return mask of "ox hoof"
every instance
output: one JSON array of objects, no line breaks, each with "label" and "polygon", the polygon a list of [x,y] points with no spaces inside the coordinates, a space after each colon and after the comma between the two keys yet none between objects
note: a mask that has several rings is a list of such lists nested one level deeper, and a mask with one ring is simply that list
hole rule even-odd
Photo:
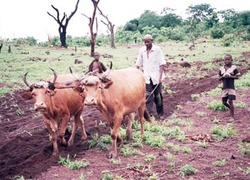
[{"label": "ox hoof", "polygon": [[87,139],[87,135],[83,136],[82,136],[81,140],[83,141]]},{"label": "ox hoof", "polygon": [[73,141],[68,141],[67,146],[68,147],[74,146],[73,145]]},{"label": "ox hoof", "polygon": [[52,156],[55,157],[57,157],[59,154],[59,152],[53,152]]},{"label": "ox hoof", "polygon": [[132,136],[133,135],[129,134],[127,135],[126,136],[126,140],[128,141],[132,140]]},{"label": "ox hoof", "polygon": [[111,159],[112,158],[116,158],[117,157],[117,153],[109,152],[111,153],[107,154],[107,158]]}]

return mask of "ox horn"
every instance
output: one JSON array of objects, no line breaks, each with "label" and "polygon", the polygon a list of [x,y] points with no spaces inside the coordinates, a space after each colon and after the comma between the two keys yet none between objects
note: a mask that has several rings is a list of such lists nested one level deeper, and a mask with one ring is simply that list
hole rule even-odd
[{"label": "ox horn", "polygon": [[29,72],[26,72],[23,77],[23,80],[25,84],[29,87],[31,86],[27,81],[26,77],[28,73]]},{"label": "ox horn", "polygon": [[74,72],[73,72],[71,67],[69,67],[70,73],[74,76],[77,81],[82,81],[85,77],[85,75],[82,77],[77,76]]},{"label": "ox horn", "polygon": [[53,72],[54,76],[54,78],[52,84],[55,84],[57,77],[57,75],[54,69],[50,68]]}]

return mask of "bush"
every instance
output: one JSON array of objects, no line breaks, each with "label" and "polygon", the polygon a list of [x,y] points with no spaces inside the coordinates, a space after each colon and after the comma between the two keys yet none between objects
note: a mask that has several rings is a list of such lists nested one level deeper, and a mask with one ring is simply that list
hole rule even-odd
[{"label": "bush", "polygon": [[227,47],[231,45],[234,41],[235,40],[235,36],[232,34],[227,34],[223,37],[222,41],[222,45],[225,47]]},{"label": "bush", "polygon": [[223,30],[216,28],[215,28],[211,30],[211,37],[214,39],[218,39],[222,38],[225,34]]}]

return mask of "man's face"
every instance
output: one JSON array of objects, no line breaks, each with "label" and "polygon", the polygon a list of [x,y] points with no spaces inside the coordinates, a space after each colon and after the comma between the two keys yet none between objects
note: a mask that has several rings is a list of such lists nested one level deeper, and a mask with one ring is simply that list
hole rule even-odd
[{"label": "man's face", "polygon": [[148,39],[144,40],[144,43],[146,47],[151,47],[152,45],[152,40]]},{"label": "man's face", "polygon": [[225,65],[231,65],[232,61],[232,60],[230,56],[226,56],[225,55],[224,60]]}]

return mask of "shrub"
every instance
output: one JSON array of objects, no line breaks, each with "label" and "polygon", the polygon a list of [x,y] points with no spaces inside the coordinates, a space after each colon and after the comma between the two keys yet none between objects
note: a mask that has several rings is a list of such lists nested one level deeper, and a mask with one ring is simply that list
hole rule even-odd
[{"label": "shrub", "polygon": [[211,34],[210,34],[213,39],[218,39],[222,38],[225,34],[224,31],[218,28],[214,28],[211,30]]}]

